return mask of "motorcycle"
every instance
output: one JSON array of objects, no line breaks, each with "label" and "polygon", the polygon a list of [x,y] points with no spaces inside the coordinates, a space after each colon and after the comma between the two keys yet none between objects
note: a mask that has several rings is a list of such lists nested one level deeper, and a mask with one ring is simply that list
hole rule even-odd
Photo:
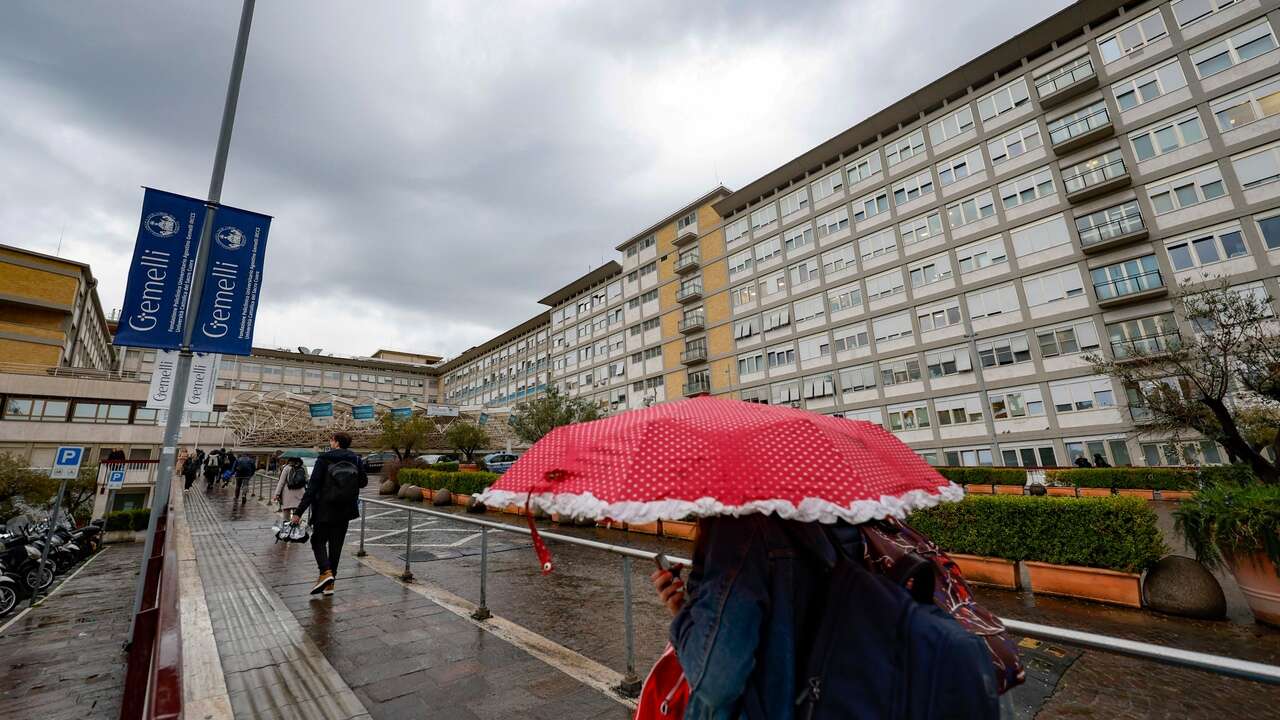
[{"label": "motorcycle", "polygon": [[54,573],[52,566],[46,564],[43,574],[39,573],[40,550],[28,540],[25,534],[8,535],[0,549],[0,562],[7,570],[6,575],[17,580],[21,592],[24,596],[30,594],[33,589],[43,590],[53,583]]},{"label": "motorcycle", "polygon": [[0,562],[0,618],[12,611],[16,606],[18,602],[21,589],[19,583],[8,574],[3,562]]}]

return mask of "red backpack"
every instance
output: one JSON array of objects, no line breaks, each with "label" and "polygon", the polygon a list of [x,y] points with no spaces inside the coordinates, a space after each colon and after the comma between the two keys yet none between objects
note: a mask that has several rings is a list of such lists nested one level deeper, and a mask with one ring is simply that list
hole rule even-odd
[{"label": "red backpack", "polygon": [[635,720],[679,720],[683,718],[689,698],[690,690],[681,665],[672,646],[668,644],[646,678],[639,697],[635,716]]}]

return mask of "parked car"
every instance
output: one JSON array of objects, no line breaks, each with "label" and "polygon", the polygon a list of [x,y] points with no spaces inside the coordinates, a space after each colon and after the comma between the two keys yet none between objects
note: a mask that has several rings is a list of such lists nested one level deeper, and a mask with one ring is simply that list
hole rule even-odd
[{"label": "parked car", "polygon": [[417,459],[428,465],[432,465],[443,462],[460,462],[460,456],[451,453],[449,454],[428,454],[420,456]]},{"label": "parked car", "polygon": [[503,473],[515,463],[519,456],[509,453],[499,452],[484,456],[483,460],[484,466],[488,471],[500,474]]},{"label": "parked car", "polygon": [[365,466],[366,472],[376,474],[381,473],[386,462],[397,460],[398,456],[394,451],[386,450],[367,454],[363,459]]}]

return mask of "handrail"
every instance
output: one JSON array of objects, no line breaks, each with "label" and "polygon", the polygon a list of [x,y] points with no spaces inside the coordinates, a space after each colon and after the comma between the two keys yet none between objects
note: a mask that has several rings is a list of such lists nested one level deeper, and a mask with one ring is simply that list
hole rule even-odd
[{"label": "handrail", "polygon": [[172,518],[171,507],[162,507],[156,525],[156,539],[152,556],[145,559],[142,569],[145,579],[141,606],[135,618],[133,634],[129,641],[125,682],[120,714],[121,720],[180,718],[183,705],[181,615],[179,608],[178,565],[175,536],[169,522]]},{"label": "handrail", "polygon": [[[1077,192],[1098,184],[1123,176],[1127,172],[1123,158],[1117,154],[1115,158],[1103,164],[1085,169],[1081,169],[1073,175],[1063,175],[1063,181],[1068,193]],[[1066,169],[1071,170],[1086,165],[1087,161]],[[1120,169],[1112,175],[1111,169],[1118,165]]]},{"label": "handrail", "polygon": [[[1097,225],[1091,226],[1082,230],[1077,226],[1082,246],[1086,247],[1107,241],[1113,238],[1128,234],[1146,228],[1140,211],[1135,212]],[[1114,226],[1119,231],[1113,233],[1103,230]],[[1096,239],[1086,239],[1086,235],[1092,238],[1096,236]]]},{"label": "handrail", "polygon": [[[1105,103],[1091,112],[1055,127],[1054,124],[1073,115],[1068,115],[1049,123],[1049,129],[1051,140],[1051,145],[1057,145],[1097,128],[1105,126],[1111,122]],[[1099,116],[1104,118],[1102,122],[1096,125],[1092,124],[1093,119]],[[1086,127],[1079,131],[1072,129],[1082,123],[1086,123]],[[1066,135],[1060,138],[1058,134],[1062,131],[1066,131]]]},{"label": "handrail", "polygon": [[[1105,300],[1122,297],[1165,287],[1160,270],[1156,269],[1094,283],[1095,292],[1100,300]],[[1112,294],[1103,296],[1101,289],[1109,287]],[[1155,277],[1154,284],[1149,284],[1148,278]],[[1131,287],[1136,289],[1121,289]]]},{"label": "handrail", "polygon": [[[1007,629],[1022,635],[1171,665],[1196,669],[1248,680],[1280,685],[1280,667],[1249,661],[1075,630],[1010,619],[1000,618]],[[503,532],[530,535],[529,527],[484,520],[463,515],[368,498],[363,498],[361,502],[445,519]],[[653,561],[659,553],[539,530],[542,538],[603,551],[627,558]],[[667,554],[667,560],[690,567],[692,560]]]},{"label": "handrail", "polygon": [[[1047,94],[1051,94],[1074,84],[1079,81],[1095,75],[1091,59],[1088,55],[1084,55],[1034,80],[1038,96],[1043,97]],[[1057,81],[1066,76],[1070,76],[1070,81],[1060,86]],[[1077,76],[1076,71],[1082,68],[1088,68],[1084,74]],[[1046,91],[1046,87],[1051,85],[1053,87]]]}]

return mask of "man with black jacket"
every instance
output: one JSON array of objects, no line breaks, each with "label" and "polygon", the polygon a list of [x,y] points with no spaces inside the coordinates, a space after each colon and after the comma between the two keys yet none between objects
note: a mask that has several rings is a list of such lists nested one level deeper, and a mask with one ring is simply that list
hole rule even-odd
[{"label": "man with black jacket", "polygon": [[368,478],[360,458],[349,449],[352,439],[345,432],[334,432],[330,440],[331,450],[320,455],[311,473],[303,497],[294,512],[291,521],[295,524],[299,523],[305,510],[311,509],[311,543],[320,575],[310,594],[331,595],[334,590],[336,573],[349,521],[359,517],[358,503],[359,489],[367,486]]}]

